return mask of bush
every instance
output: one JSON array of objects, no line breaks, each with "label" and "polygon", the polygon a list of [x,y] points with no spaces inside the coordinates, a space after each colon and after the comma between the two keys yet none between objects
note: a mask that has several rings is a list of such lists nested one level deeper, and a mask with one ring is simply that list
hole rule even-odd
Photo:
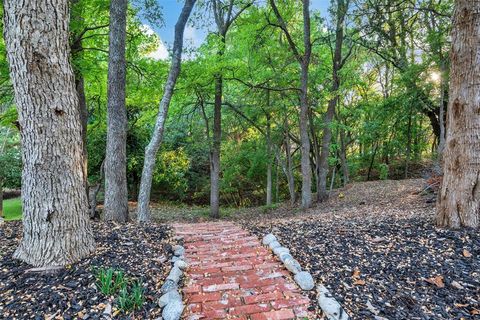
[{"label": "bush", "polygon": [[383,163],[379,165],[379,178],[382,180],[387,180],[388,178],[389,170],[389,166],[387,164]]}]

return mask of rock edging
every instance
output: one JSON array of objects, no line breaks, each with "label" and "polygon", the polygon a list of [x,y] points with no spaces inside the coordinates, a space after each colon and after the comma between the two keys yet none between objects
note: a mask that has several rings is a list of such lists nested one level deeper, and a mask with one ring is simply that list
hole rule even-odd
[{"label": "rock edging", "polygon": [[[293,258],[288,248],[282,246],[274,234],[270,233],[263,237],[262,244],[269,247],[291,273],[294,274],[294,280],[301,289],[305,291],[309,291],[313,289],[315,285],[312,275],[306,271],[302,271],[301,266],[297,260]],[[348,320],[350,319],[348,315],[341,306],[323,285],[317,285],[317,303],[329,320]]]},{"label": "rock edging", "polygon": [[179,292],[179,282],[183,276],[183,272],[188,266],[184,259],[185,249],[182,245],[178,245],[173,246],[174,255],[171,260],[173,265],[165,281],[160,290],[162,294],[158,301],[159,306],[163,308],[162,313],[162,320],[179,320],[185,307],[182,296]]}]

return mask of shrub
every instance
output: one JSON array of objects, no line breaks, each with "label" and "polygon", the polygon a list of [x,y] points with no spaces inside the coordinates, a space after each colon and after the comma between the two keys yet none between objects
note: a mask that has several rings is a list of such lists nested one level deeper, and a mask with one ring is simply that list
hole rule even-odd
[{"label": "shrub", "polygon": [[388,178],[389,170],[389,166],[387,164],[383,163],[379,165],[379,178],[382,180],[387,180]]}]

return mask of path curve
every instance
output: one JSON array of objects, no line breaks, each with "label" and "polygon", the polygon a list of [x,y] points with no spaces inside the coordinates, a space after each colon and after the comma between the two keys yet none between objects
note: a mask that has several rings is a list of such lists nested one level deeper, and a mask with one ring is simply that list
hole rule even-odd
[{"label": "path curve", "polygon": [[184,245],[186,249],[185,258],[189,264],[183,291],[187,306],[184,318],[188,320],[203,319],[240,319],[263,320],[306,319],[312,318],[307,309],[311,300],[299,289],[291,278],[290,274],[268,249],[262,246],[259,240],[238,226],[230,222],[208,222],[210,223],[178,224],[173,225],[177,235],[184,237]]}]

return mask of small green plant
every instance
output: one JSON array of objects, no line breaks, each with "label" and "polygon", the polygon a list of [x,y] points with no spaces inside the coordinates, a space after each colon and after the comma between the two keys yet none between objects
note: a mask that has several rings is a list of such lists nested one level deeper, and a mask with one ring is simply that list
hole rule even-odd
[{"label": "small green plant", "polygon": [[387,180],[388,178],[389,170],[389,166],[387,164],[383,163],[379,165],[379,178],[382,180]]},{"label": "small green plant", "polygon": [[97,287],[103,294],[108,296],[114,294],[123,287],[126,286],[126,280],[123,271],[112,268],[105,268],[101,267],[96,270]]},{"label": "small green plant", "polygon": [[144,290],[139,280],[132,285],[130,292],[125,285],[122,289],[121,287],[117,301],[120,310],[127,312],[133,310],[140,309],[144,303],[145,300],[144,295]]},{"label": "small green plant", "polygon": [[[127,278],[122,270],[111,268],[105,268],[101,267],[95,269],[96,281],[97,288],[106,296],[110,296],[119,293],[116,302],[120,310],[124,312],[140,309],[145,302],[144,291],[141,281],[137,281],[133,282]],[[131,286],[128,284],[131,283]]]}]

